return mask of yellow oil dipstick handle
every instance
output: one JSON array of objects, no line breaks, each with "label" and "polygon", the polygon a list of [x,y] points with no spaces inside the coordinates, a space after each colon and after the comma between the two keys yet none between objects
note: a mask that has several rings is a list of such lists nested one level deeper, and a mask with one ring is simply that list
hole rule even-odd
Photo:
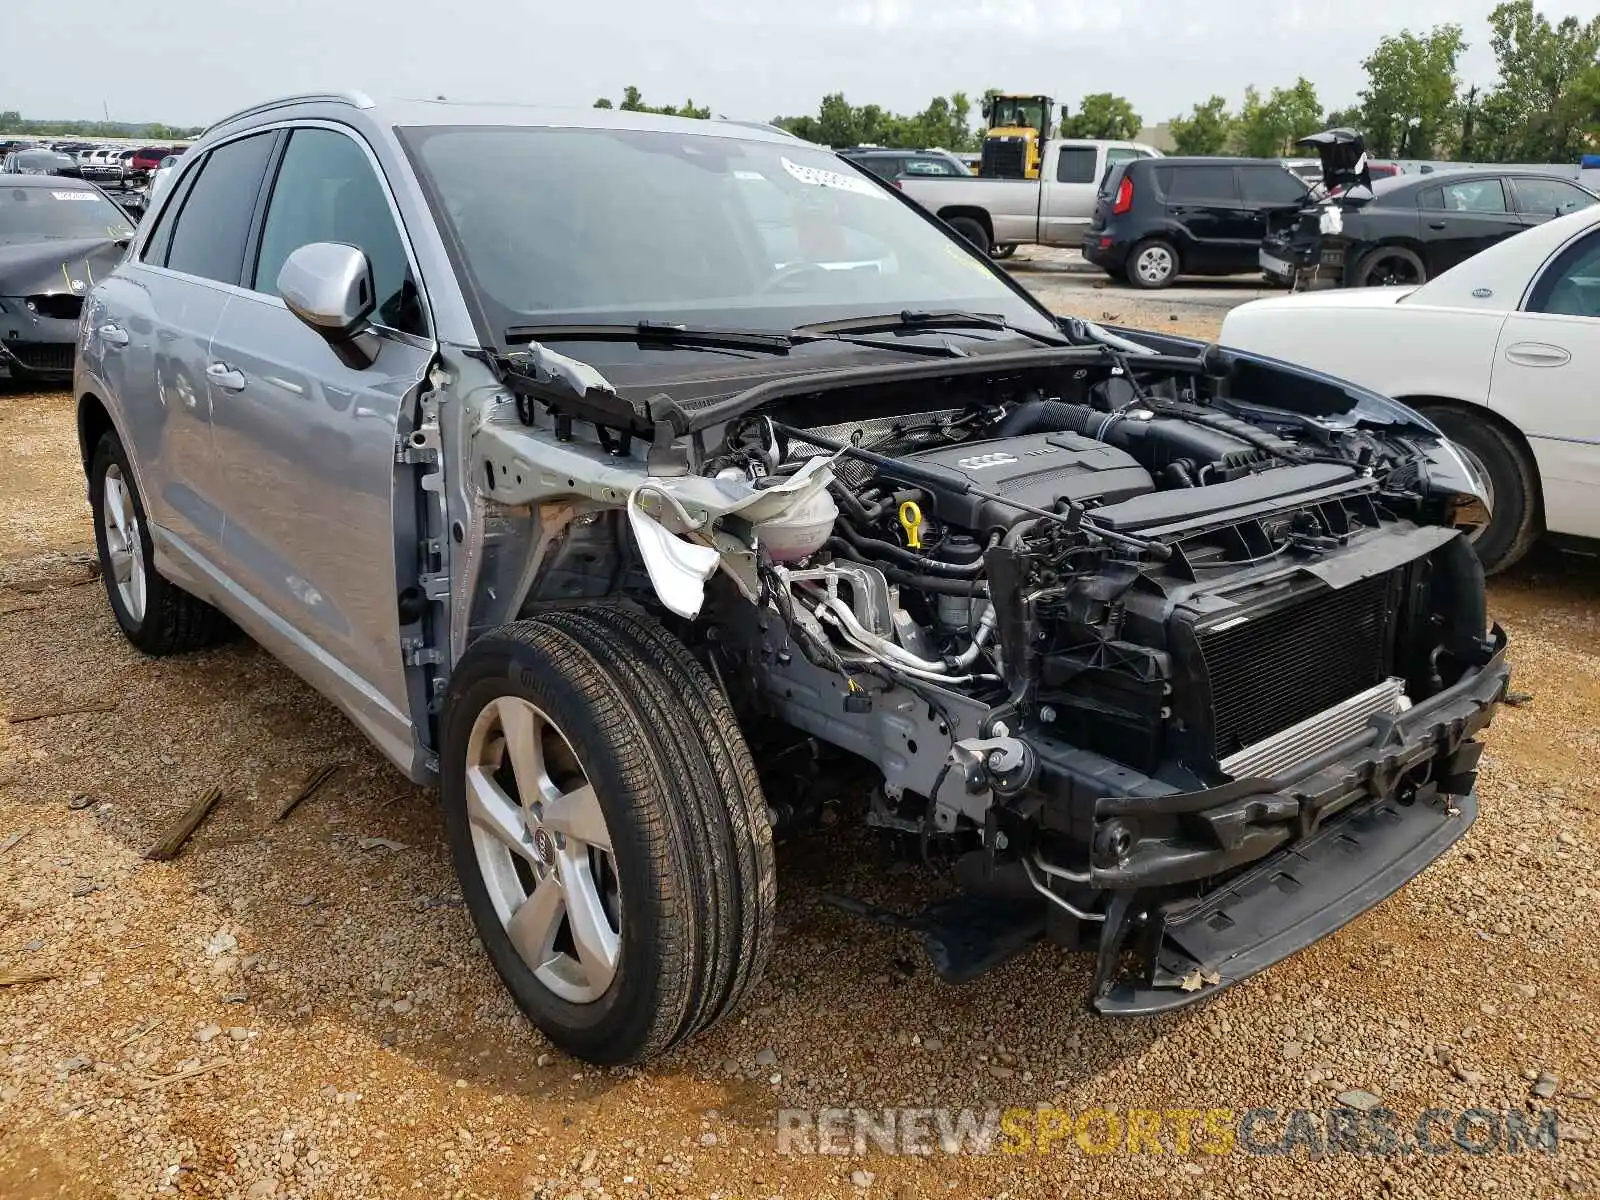
[{"label": "yellow oil dipstick handle", "polygon": [[898,517],[906,534],[906,543],[909,549],[921,549],[920,531],[922,516],[919,506],[913,501],[904,501],[898,509]]}]

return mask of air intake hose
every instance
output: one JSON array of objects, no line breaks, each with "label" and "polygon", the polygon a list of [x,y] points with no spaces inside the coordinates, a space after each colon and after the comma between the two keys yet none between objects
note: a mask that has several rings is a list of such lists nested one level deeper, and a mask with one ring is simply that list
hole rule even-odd
[{"label": "air intake hose", "polygon": [[1098,427],[1100,414],[1086,405],[1068,403],[1057,400],[1031,400],[1018,405],[994,428],[994,435],[1000,437],[1022,436],[1050,432],[1073,432],[1090,436],[1090,429]]}]

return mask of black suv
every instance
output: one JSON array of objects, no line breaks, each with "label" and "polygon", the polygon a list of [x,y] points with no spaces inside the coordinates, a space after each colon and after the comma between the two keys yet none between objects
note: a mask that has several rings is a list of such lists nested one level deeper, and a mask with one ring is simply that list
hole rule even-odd
[{"label": "black suv", "polygon": [[1308,200],[1308,184],[1276,160],[1205,157],[1138,158],[1113,166],[1102,182],[1091,223],[1083,241],[1083,256],[1115,278],[1145,289],[1166,288],[1179,274],[1222,275],[1259,271],[1259,248],[1268,228],[1268,213],[1299,210]]}]

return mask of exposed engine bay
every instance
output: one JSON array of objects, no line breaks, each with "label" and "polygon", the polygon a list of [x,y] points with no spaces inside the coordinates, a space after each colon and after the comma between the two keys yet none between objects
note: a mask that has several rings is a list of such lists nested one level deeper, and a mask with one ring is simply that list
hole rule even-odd
[{"label": "exposed engine bay", "polygon": [[[992,378],[958,373],[925,384],[799,389],[693,431],[671,465],[633,492],[626,511],[642,568],[623,589],[649,581],[659,602],[689,624],[737,706],[864,759],[882,774],[866,819],[948,863],[971,893],[1033,912],[1024,929],[1098,950],[1095,1003],[1105,1011],[1148,1012],[1188,1000],[1194,970],[1243,976],[1288,952],[1274,926],[1296,907],[1261,893],[1264,865],[1289,844],[1310,857],[1386,805],[1401,816],[1367,834],[1376,858],[1444,836],[1418,814],[1446,812],[1472,789],[1479,747],[1471,740],[1505,687],[1502,634],[1487,631],[1482,573],[1463,533],[1486,518],[1481,485],[1436,431],[1358,406],[1341,389],[1216,352],[1136,357],[1111,346],[1074,364]],[[929,945],[948,978],[963,978],[1003,957],[1012,931]],[[1304,887],[1301,931],[1338,907],[1324,891],[1351,886],[1343,879]],[[1246,949],[1217,943],[1219,929],[1266,922]],[[704,498],[722,494],[742,506],[708,522]],[[558,551],[540,569],[572,588]],[[518,602],[541,595],[537,577]]]}]

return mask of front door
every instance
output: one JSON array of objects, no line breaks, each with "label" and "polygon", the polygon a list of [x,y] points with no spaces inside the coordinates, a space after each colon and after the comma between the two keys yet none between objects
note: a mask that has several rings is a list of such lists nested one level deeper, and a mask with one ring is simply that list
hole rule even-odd
[{"label": "front door", "polygon": [[1512,313],[1502,327],[1491,378],[1490,405],[1525,433],[1539,467],[1547,529],[1587,537],[1600,537],[1600,403],[1596,403],[1594,381],[1600,377],[1600,233],[1590,233],[1561,252],[1539,276],[1520,311]]},{"label": "front door", "polygon": [[[252,630],[380,738],[401,737],[407,708],[397,609],[401,575],[415,576],[418,548],[396,546],[396,504],[414,504],[411,494],[396,496],[396,439],[434,354],[416,275],[378,167],[364,143],[334,127],[309,126],[289,133],[245,280],[248,290],[229,305],[211,342],[209,367],[217,393],[212,424],[218,462],[230,503],[224,546],[230,575],[245,589],[259,628]],[[360,247],[371,263],[378,304],[373,316],[379,348],[375,361],[363,370],[344,365],[321,337],[292,315],[276,292],[281,265],[296,248],[314,242],[338,242]]]}]

